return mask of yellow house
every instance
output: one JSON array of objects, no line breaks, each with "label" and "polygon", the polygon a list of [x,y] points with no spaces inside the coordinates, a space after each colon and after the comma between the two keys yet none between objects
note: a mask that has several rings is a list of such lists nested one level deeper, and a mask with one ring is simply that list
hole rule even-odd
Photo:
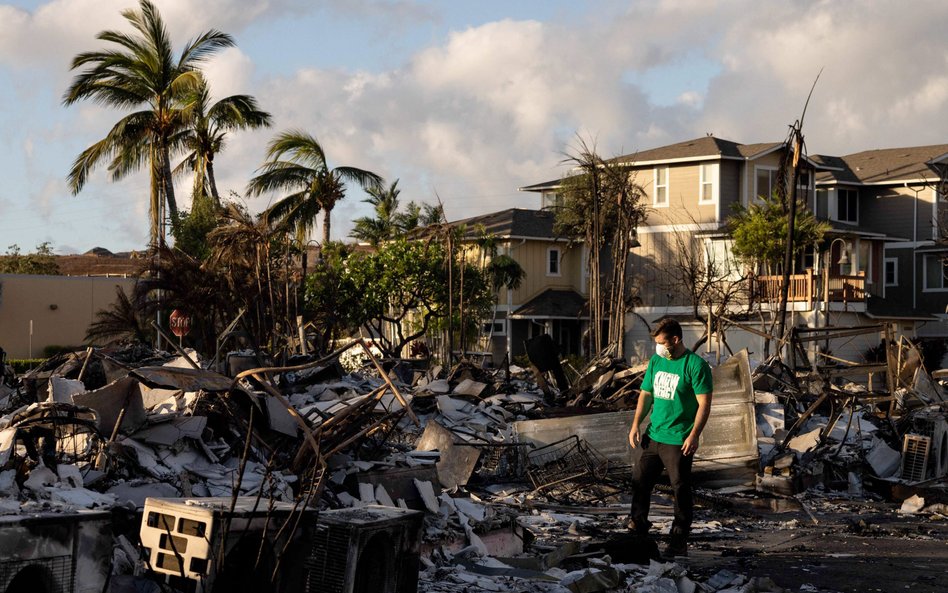
[{"label": "yellow house", "polygon": [[553,230],[554,216],[549,211],[512,208],[450,223],[465,228],[464,241],[469,251],[477,256],[477,240],[485,235],[493,238],[498,254],[507,255],[519,263],[525,272],[524,280],[517,289],[501,289],[497,295],[494,319],[483,320],[481,340],[497,364],[506,355],[512,357],[525,354],[525,341],[544,333],[552,336],[562,355],[579,354],[583,351],[582,337],[587,325],[586,305],[585,252],[582,244],[573,244],[567,237],[557,237]]}]

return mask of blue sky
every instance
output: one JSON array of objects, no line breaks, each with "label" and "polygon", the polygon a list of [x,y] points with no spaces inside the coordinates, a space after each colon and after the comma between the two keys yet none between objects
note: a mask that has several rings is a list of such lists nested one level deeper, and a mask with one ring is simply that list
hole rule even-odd
[{"label": "blue sky", "polygon": [[[854,0],[781,2],[684,0],[638,2],[557,0],[446,2],[411,0],[156,0],[177,47],[204,29],[217,28],[232,34],[238,43],[206,65],[214,94],[250,93],[275,117],[271,130],[233,135],[217,163],[221,190],[240,193],[263,159],[266,142],[279,131],[297,127],[317,136],[332,164],[364,167],[400,183],[403,201],[444,202],[449,218],[457,219],[510,207],[535,207],[536,196],[517,192],[518,187],[562,176],[562,158],[579,136],[592,141],[606,157],[711,134],[747,143],[780,140],[799,113],[817,71],[824,70],[807,115],[805,130],[810,151],[840,155],[870,148],[948,143],[942,125],[948,103],[948,41],[940,25],[948,21],[946,3]],[[78,196],[71,196],[64,182],[71,162],[80,151],[103,136],[121,114],[86,103],[64,108],[60,99],[71,78],[67,63],[77,52],[101,47],[94,36],[105,28],[127,29],[119,11],[137,4],[130,0],[59,0],[0,2],[0,132],[0,252],[14,242],[26,250],[48,240],[58,253],[82,252],[99,245],[115,251],[142,248],[147,240],[147,180],[143,172],[114,183],[100,169]],[[353,218],[369,213],[355,189],[333,212],[333,238],[346,238]],[[258,212],[275,196],[246,200]],[[181,179],[177,194],[186,207],[188,180]]]}]

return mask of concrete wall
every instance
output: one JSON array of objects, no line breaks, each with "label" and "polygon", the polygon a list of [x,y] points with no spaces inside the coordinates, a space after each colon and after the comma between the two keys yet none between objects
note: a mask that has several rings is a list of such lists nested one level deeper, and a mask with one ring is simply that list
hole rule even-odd
[{"label": "concrete wall", "polygon": [[[82,345],[88,327],[94,321],[96,312],[109,307],[115,301],[117,285],[130,294],[136,280],[132,278],[83,277],[0,274],[0,345],[8,354],[10,358],[42,357],[43,348],[50,345],[67,346]],[[32,338],[29,332],[32,319]]]}]

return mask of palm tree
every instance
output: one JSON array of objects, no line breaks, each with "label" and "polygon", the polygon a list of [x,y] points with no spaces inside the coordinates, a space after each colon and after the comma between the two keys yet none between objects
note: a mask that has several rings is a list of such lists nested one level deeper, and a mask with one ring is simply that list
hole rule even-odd
[{"label": "palm tree", "polygon": [[246,208],[231,202],[226,204],[220,216],[220,223],[208,236],[211,252],[205,263],[207,267],[216,269],[224,276],[228,291],[242,299],[244,307],[253,312],[257,336],[261,339],[274,332],[275,322],[279,316],[274,286],[274,248],[279,248],[282,242],[280,238],[286,234],[286,228],[281,225],[274,226],[271,222],[273,218],[266,211],[257,216],[250,214]]},{"label": "palm tree", "polygon": [[354,227],[350,236],[356,239],[367,242],[374,246],[378,246],[381,242],[392,239],[399,234],[416,227],[421,208],[412,203],[408,213],[398,213],[400,191],[397,187],[398,179],[387,188],[375,186],[366,189],[370,197],[362,201],[373,206],[375,213],[375,217],[360,217],[354,221]]},{"label": "palm tree", "polygon": [[297,240],[302,242],[315,225],[318,212],[323,211],[323,246],[330,242],[330,214],[336,203],[345,197],[345,182],[355,182],[364,189],[382,184],[382,178],[376,174],[359,168],[344,166],[330,168],[322,147],[314,137],[302,131],[292,130],[280,134],[268,145],[267,162],[260,168],[260,173],[251,180],[247,190],[249,194],[258,196],[264,193],[281,190],[293,192],[274,204],[268,211],[270,215],[295,228],[297,233]]},{"label": "palm tree", "polygon": [[165,25],[156,7],[148,0],[140,0],[139,10],[127,9],[121,13],[138,33],[131,35],[116,31],[102,31],[96,38],[116,46],[109,49],[81,53],[72,60],[71,70],[80,70],[64,95],[64,104],[69,105],[83,99],[118,108],[144,108],[121,118],[104,138],[83,151],[75,161],[69,174],[69,184],[74,195],[81,190],[93,168],[106,160],[113,180],[118,180],[148,164],[151,184],[150,201],[151,239],[154,244],[163,243],[161,208],[166,203],[173,221],[177,218],[177,209],[171,175],[170,154],[173,149],[173,136],[184,124],[182,110],[185,94],[198,86],[201,78],[197,68],[208,57],[222,48],[234,45],[233,38],[214,29],[204,32],[187,44],[176,60]]},{"label": "palm tree", "polygon": [[271,122],[270,114],[259,109],[256,100],[248,95],[232,95],[211,104],[207,81],[201,76],[198,85],[193,91],[189,101],[187,128],[176,138],[176,142],[190,150],[174,172],[179,173],[189,168],[194,174],[194,197],[200,194],[212,196],[215,203],[220,207],[220,198],[217,187],[214,169],[214,158],[223,148],[227,132],[235,130],[260,128],[269,126]]},{"label": "palm tree", "polygon": [[85,340],[88,344],[99,343],[106,343],[120,339],[129,339],[144,343],[150,342],[150,333],[153,333],[148,326],[142,307],[126,294],[120,286],[116,286],[116,300],[110,307],[96,312],[94,322],[90,324],[85,336]]}]

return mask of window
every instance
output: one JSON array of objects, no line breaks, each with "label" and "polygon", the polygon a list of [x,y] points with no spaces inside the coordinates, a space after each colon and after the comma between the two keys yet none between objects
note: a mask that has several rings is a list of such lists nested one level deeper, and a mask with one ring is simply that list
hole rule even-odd
[{"label": "window", "polygon": [[714,187],[715,175],[717,168],[715,164],[705,163],[700,164],[699,195],[699,203],[715,203]]},{"label": "window", "polygon": [[797,183],[797,195],[798,199],[809,205],[811,197],[811,190],[810,183],[811,177],[809,171],[802,171],[798,174]]},{"label": "window", "polygon": [[898,286],[898,258],[886,258],[884,261],[884,282],[885,286]]},{"label": "window", "polygon": [[541,195],[542,209],[556,209],[564,207],[565,198],[562,194],[555,192],[543,192]]},{"label": "window", "polygon": [[851,189],[845,189],[839,188],[837,191],[837,213],[836,220],[843,222],[858,223],[858,191]]},{"label": "window", "polygon": [[941,291],[948,290],[948,281],[945,280],[948,275],[948,263],[944,257],[940,255],[926,255],[924,262],[924,290],[929,291]]},{"label": "window", "polygon": [[857,270],[853,273],[863,273],[866,279],[866,282],[870,284],[873,282],[872,271],[872,258],[871,245],[868,241],[860,240],[857,243],[856,252],[858,255],[858,260],[854,269]]},{"label": "window", "polygon": [[665,168],[658,168],[654,169],[654,192],[653,206],[668,206],[668,179],[669,171],[667,167]]},{"label": "window", "polygon": [[483,335],[488,335],[501,336],[505,335],[506,327],[504,321],[498,321],[485,321],[482,325],[482,331]]},{"label": "window", "polygon": [[801,254],[798,261],[800,270],[815,269],[816,259],[816,252],[812,249],[805,249]]},{"label": "window", "polygon": [[547,272],[546,276],[560,276],[560,250],[557,248],[550,248],[548,251]]},{"label": "window", "polygon": [[733,241],[729,239],[706,239],[705,244],[705,262],[706,270],[710,275],[723,280],[723,279],[736,281],[740,279],[742,275],[742,266],[734,257],[732,253]]},{"label": "window", "polygon": [[756,184],[754,196],[757,201],[763,198],[768,198],[772,196],[777,187],[777,177],[778,173],[777,169],[770,168],[756,167]]}]

